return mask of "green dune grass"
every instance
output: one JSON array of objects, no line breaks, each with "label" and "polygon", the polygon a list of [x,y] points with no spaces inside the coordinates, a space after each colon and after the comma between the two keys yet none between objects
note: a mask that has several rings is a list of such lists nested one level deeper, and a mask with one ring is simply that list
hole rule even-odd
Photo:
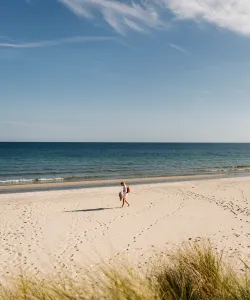
[{"label": "green dune grass", "polygon": [[76,281],[68,277],[60,278],[58,277],[42,280],[35,276],[27,276],[23,275],[6,280],[0,287],[0,300],[69,300],[73,299],[92,300],[99,300],[103,299],[112,300],[186,300],[250,300],[250,286],[249,267],[243,263],[243,269],[237,272],[230,266],[223,261],[223,257],[215,252],[210,244],[204,243],[200,245],[196,244],[189,244],[171,254],[167,253],[159,260],[152,263],[149,271],[140,272],[138,268],[117,262],[111,265],[103,264],[98,271],[90,273],[83,271],[82,278]]}]

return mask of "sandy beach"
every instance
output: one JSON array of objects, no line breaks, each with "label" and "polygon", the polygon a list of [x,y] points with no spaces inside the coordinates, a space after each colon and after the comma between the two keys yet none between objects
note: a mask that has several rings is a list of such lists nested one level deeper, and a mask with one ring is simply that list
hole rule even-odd
[{"label": "sandy beach", "polygon": [[81,266],[98,264],[103,258],[106,262],[116,258],[125,258],[141,266],[148,260],[165,249],[172,249],[188,240],[193,241],[208,237],[219,250],[224,250],[227,257],[233,259],[237,257],[243,258],[246,262],[250,262],[250,176],[240,178],[217,178],[208,180],[130,185],[132,191],[128,198],[132,207],[122,209],[118,198],[119,186],[113,187],[92,188],[7,194],[0,195],[0,235],[1,240],[0,255],[0,266],[1,274],[8,274],[21,269],[39,274],[54,271],[59,272],[69,271],[76,277]]}]

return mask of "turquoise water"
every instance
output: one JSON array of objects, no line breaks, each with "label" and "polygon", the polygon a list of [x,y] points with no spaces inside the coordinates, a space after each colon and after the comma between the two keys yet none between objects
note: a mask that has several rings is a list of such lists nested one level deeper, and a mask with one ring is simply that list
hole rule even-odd
[{"label": "turquoise water", "polygon": [[231,174],[241,174],[250,172],[250,144],[210,144],[188,143],[0,143],[0,184],[5,185],[19,183],[64,181],[95,180],[103,179],[157,177],[162,176],[206,174],[226,173]]}]

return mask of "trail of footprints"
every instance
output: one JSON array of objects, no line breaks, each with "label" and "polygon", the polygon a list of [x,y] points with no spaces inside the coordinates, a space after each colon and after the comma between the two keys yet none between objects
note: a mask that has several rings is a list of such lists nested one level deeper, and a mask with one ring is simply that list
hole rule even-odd
[{"label": "trail of footprints", "polygon": [[[42,227],[37,220],[32,220],[33,211],[32,208],[32,204],[24,204],[20,206],[20,212],[16,218],[15,222],[12,221],[6,224],[8,228],[2,232],[0,234],[2,245],[1,257],[5,257],[5,260],[1,259],[1,264],[6,273],[9,274],[9,261],[11,260],[12,264],[14,268],[21,268],[24,270],[28,269],[28,256],[33,252],[35,252],[35,248],[40,247],[39,242],[38,235],[41,239],[41,233]],[[34,266],[34,270],[38,273],[37,268],[34,264],[34,262],[30,262],[31,267]],[[29,227],[33,227],[28,236],[27,232]],[[3,255],[5,250],[8,255]]]},{"label": "trail of footprints", "polygon": [[[164,215],[160,218],[155,220],[155,221],[144,228],[140,231],[134,236],[132,241],[123,247],[123,249],[119,252],[112,258],[109,259],[109,263],[110,262],[118,256],[124,253],[125,252],[129,252],[131,248],[131,246],[135,244],[136,243],[138,238],[142,237],[143,233],[151,229],[160,222],[175,214],[175,213],[179,211],[183,208],[185,203],[185,199],[183,198],[181,201],[180,205],[176,209],[171,212]],[[141,254],[142,257],[145,254]]]},{"label": "trail of footprints", "polygon": [[[68,262],[74,268],[76,268],[76,263],[74,258],[75,254],[79,252],[81,244],[83,244],[85,240],[86,241],[91,243],[91,239],[89,238],[88,233],[96,230],[99,229],[98,225],[97,225],[93,228],[87,230],[83,230],[83,233],[77,235],[75,230],[78,226],[79,222],[79,216],[77,212],[73,217],[70,229],[67,235],[66,242],[66,244],[64,239],[63,246],[64,244],[62,251],[57,256],[54,260],[57,263],[54,267],[55,269],[59,267],[59,271],[61,266],[62,267],[66,269],[70,268],[69,267]],[[92,221],[92,219],[94,215],[94,211],[85,217],[90,224]],[[104,200],[103,197],[100,202],[101,206]],[[74,210],[78,209],[74,206]],[[99,226],[102,226],[101,222]],[[63,258],[63,263],[62,261]]]},{"label": "trail of footprints", "polygon": [[[95,252],[96,250],[93,243],[94,239],[97,237],[97,233],[99,233],[104,236],[107,235],[107,232],[113,223],[127,216],[136,216],[143,213],[157,205],[164,198],[160,198],[160,199],[147,205],[145,208],[132,214],[130,213],[125,213],[122,215],[113,218],[107,223],[97,222],[96,226],[90,229],[86,230],[85,229],[81,235],[75,235],[75,229],[78,225],[79,220],[78,216],[74,218],[72,223],[71,228],[68,234],[66,245],[63,249],[61,253],[54,259],[56,263],[55,268],[62,267],[67,269],[66,261],[73,265],[71,266],[76,268],[76,263],[74,259],[75,253],[79,252],[79,248],[84,242],[84,240],[90,243],[91,249]],[[92,237],[88,234],[92,232],[96,232]],[[95,212],[91,213],[91,218],[93,217],[94,213]],[[62,262],[62,258],[64,258],[64,262]],[[90,219],[87,217],[88,221]],[[74,236],[72,239],[72,234]],[[99,264],[97,262],[96,266]]]},{"label": "trail of footprints", "polygon": [[[78,252],[79,251],[78,244],[83,242],[82,241],[79,236],[77,239],[77,243],[75,242],[76,238],[76,235],[72,240],[72,235],[74,235],[79,222],[79,217],[77,212],[73,217],[72,222],[69,231],[68,230],[67,236],[65,240],[63,240],[63,248],[61,252],[56,254],[56,258],[54,255],[54,269],[57,269],[57,272],[61,273],[61,269],[63,268],[68,269],[69,267],[67,259],[69,258],[70,264],[71,262],[72,267],[76,267],[76,265],[73,258],[74,256],[74,252]],[[73,209],[76,210],[79,203],[75,203],[75,205]],[[68,255],[66,254],[69,253]]]},{"label": "trail of footprints", "polygon": [[[92,243],[97,236],[95,234],[92,238],[88,237],[88,234],[93,231],[100,232],[100,228],[104,227],[100,234],[106,235],[108,230],[114,222],[123,218],[127,216],[136,216],[143,213],[148,210],[154,207],[165,199],[163,198],[157,198],[159,199],[150,203],[143,209],[132,214],[130,213],[126,213],[122,215],[113,218],[108,222],[108,226],[106,223],[102,223],[98,222],[98,225],[88,230],[84,230],[84,237],[88,242]],[[132,241],[123,247],[121,251],[117,253],[114,257],[109,259],[109,263],[118,256],[125,252],[128,252],[132,246],[136,243],[138,238],[142,237],[143,233],[151,229],[160,222],[164,220],[173,215],[184,207],[185,199],[186,198],[182,198],[181,202],[178,208],[160,218],[155,220],[154,222],[150,224],[140,231],[134,236]],[[76,234],[74,238],[68,246],[67,249],[70,254],[70,260],[73,264],[74,258],[74,253],[68,249],[71,249],[75,251],[79,251],[78,244],[83,242],[81,236],[76,236]],[[91,246],[94,252],[96,250],[93,244]],[[101,263],[96,263],[95,265],[96,267]],[[65,251],[62,253],[65,254]]]},{"label": "trail of footprints", "polygon": [[[234,217],[240,221],[245,223],[250,224],[250,221],[248,217],[250,216],[250,210],[246,207],[242,207],[237,204],[230,201],[226,202],[225,200],[217,199],[213,196],[210,197],[199,194],[194,192],[188,191],[182,192],[184,191],[179,191],[185,194],[185,193],[190,197],[192,197],[198,199],[205,200],[211,203],[214,203],[225,210],[227,210],[234,214]],[[231,233],[234,237],[238,238],[242,237],[244,241],[248,241],[249,243],[250,237],[250,231],[248,232],[243,231],[243,227],[241,224],[240,228],[242,229],[240,233],[238,232],[233,228],[231,228],[232,232]],[[234,246],[229,247],[228,249],[231,253],[230,257],[233,257],[233,254],[235,254],[239,252],[238,248],[239,249],[243,249],[244,248],[248,249],[248,253],[250,250],[250,244],[248,243],[244,245],[239,240],[238,245],[239,247],[237,248]],[[229,234],[222,236],[222,240],[219,242],[221,243],[225,242],[224,241],[229,239]],[[248,200],[244,195],[244,201],[247,206],[248,204]],[[217,232],[212,235],[217,236]],[[218,231],[219,234],[222,231]]]},{"label": "trail of footprints", "polygon": [[[198,199],[206,200],[211,203],[214,203],[223,208],[224,210],[228,210],[235,215],[236,218],[238,218],[242,221],[247,222],[245,223],[250,223],[250,220],[247,218],[243,220],[241,216],[242,215],[246,216],[244,217],[249,217],[250,215],[250,211],[246,205],[246,207],[242,207],[239,205],[230,201],[226,202],[225,200],[218,199],[217,200],[215,196],[208,197],[191,191],[185,191],[185,193],[183,191],[183,195],[184,194],[186,193],[189,196]],[[248,204],[248,200],[246,198],[246,204]]]},{"label": "trail of footprints", "polygon": [[[0,232],[0,236],[2,243],[2,249],[0,249],[0,256],[7,258],[1,262],[7,274],[8,260],[11,258],[15,267],[21,264],[24,268],[27,264],[27,256],[33,252],[39,246],[42,250],[38,237],[41,239],[42,229],[41,218],[37,218],[40,222],[31,218],[34,210],[32,204],[16,205],[20,209],[19,220],[10,222],[4,232]],[[79,218],[78,213],[73,217],[70,229],[67,235],[66,242],[64,239],[62,250],[54,259],[56,263],[55,268],[68,268],[67,261],[76,269],[76,263],[74,259],[74,255],[81,250],[82,244],[86,241],[90,243],[93,250],[95,251],[93,241],[99,235],[105,236],[112,225],[117,221],[128,216],[135,217],[154,207],[160,203],[165,198],[158,198],[158,200],[153,201],[141,210],[137,211],[132,214],[128,212],[110,219],[108,223],[103,222],[99,222],[92,228],[85,230],[79,235],[75,234],[75,230],[79,224]],[[214,203],[234,214],[236,218],[249,224],[250,222],[247,217],[250,217],[250,211],[247,206],[249,200],[239,188],[246,207],[242,207],[236,203],[231,201],[227,202],[223,200],[217,199],[213,196],[206,196],[187,190],[178,189],[173,192],[183,197],[178,208],[156,220],[142,229],[132,238],[131,242],[127,244],[112,258],[110,258],[109,263],[113,259],[122,254],[130,251],[135,245],[138,239],[142,237],[144,233],[156,226],[160,222],[173,215],[184,207],[185,199],[186,196],[207,201]],[[250,233],[237,233],[232,227],[232,233],[235,237],[239,237],[244,234],[246,238],[250,239]],[[93,211],[85,217],[89,223],[92,223],[95,212]],[[31,236],[27,237],[26,233],[29,226],[32,226]],[[31,266],[38,274],[37,268],[32,261]],[[12,245],[16,245],[16,240],[19,240],[19,250]],[[5,250],[10,256],[3,256]],[[29,243],[24,242],[28,237]],[[168,194],[171,195],[171,190],[168,190]],[[232,252],[237,250],[231,247]],[[229,237],[223,236],[224,240]],[[89,234],[95,232],[91,237]],[[20,228],[17,224],[21,224]],[[102,199],[101,203],[105,200]],[[250,248],[249,244],[247,247]]]}]

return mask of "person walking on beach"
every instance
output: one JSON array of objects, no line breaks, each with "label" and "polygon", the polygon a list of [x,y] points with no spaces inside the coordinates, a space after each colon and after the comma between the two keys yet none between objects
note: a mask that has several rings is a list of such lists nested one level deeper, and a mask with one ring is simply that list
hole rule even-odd
[{"label": "person walking on beach", "polygon": [[130,205],[128,201],[127,202],[128,193],[128,189],[125,183],[126,182],[121,182],[121,186],[123,187],[122,190],[119,195],[120,195],[120,199],[122,200],[122,208],[124,207],[125,203],[126,202],[129,207]]}]

